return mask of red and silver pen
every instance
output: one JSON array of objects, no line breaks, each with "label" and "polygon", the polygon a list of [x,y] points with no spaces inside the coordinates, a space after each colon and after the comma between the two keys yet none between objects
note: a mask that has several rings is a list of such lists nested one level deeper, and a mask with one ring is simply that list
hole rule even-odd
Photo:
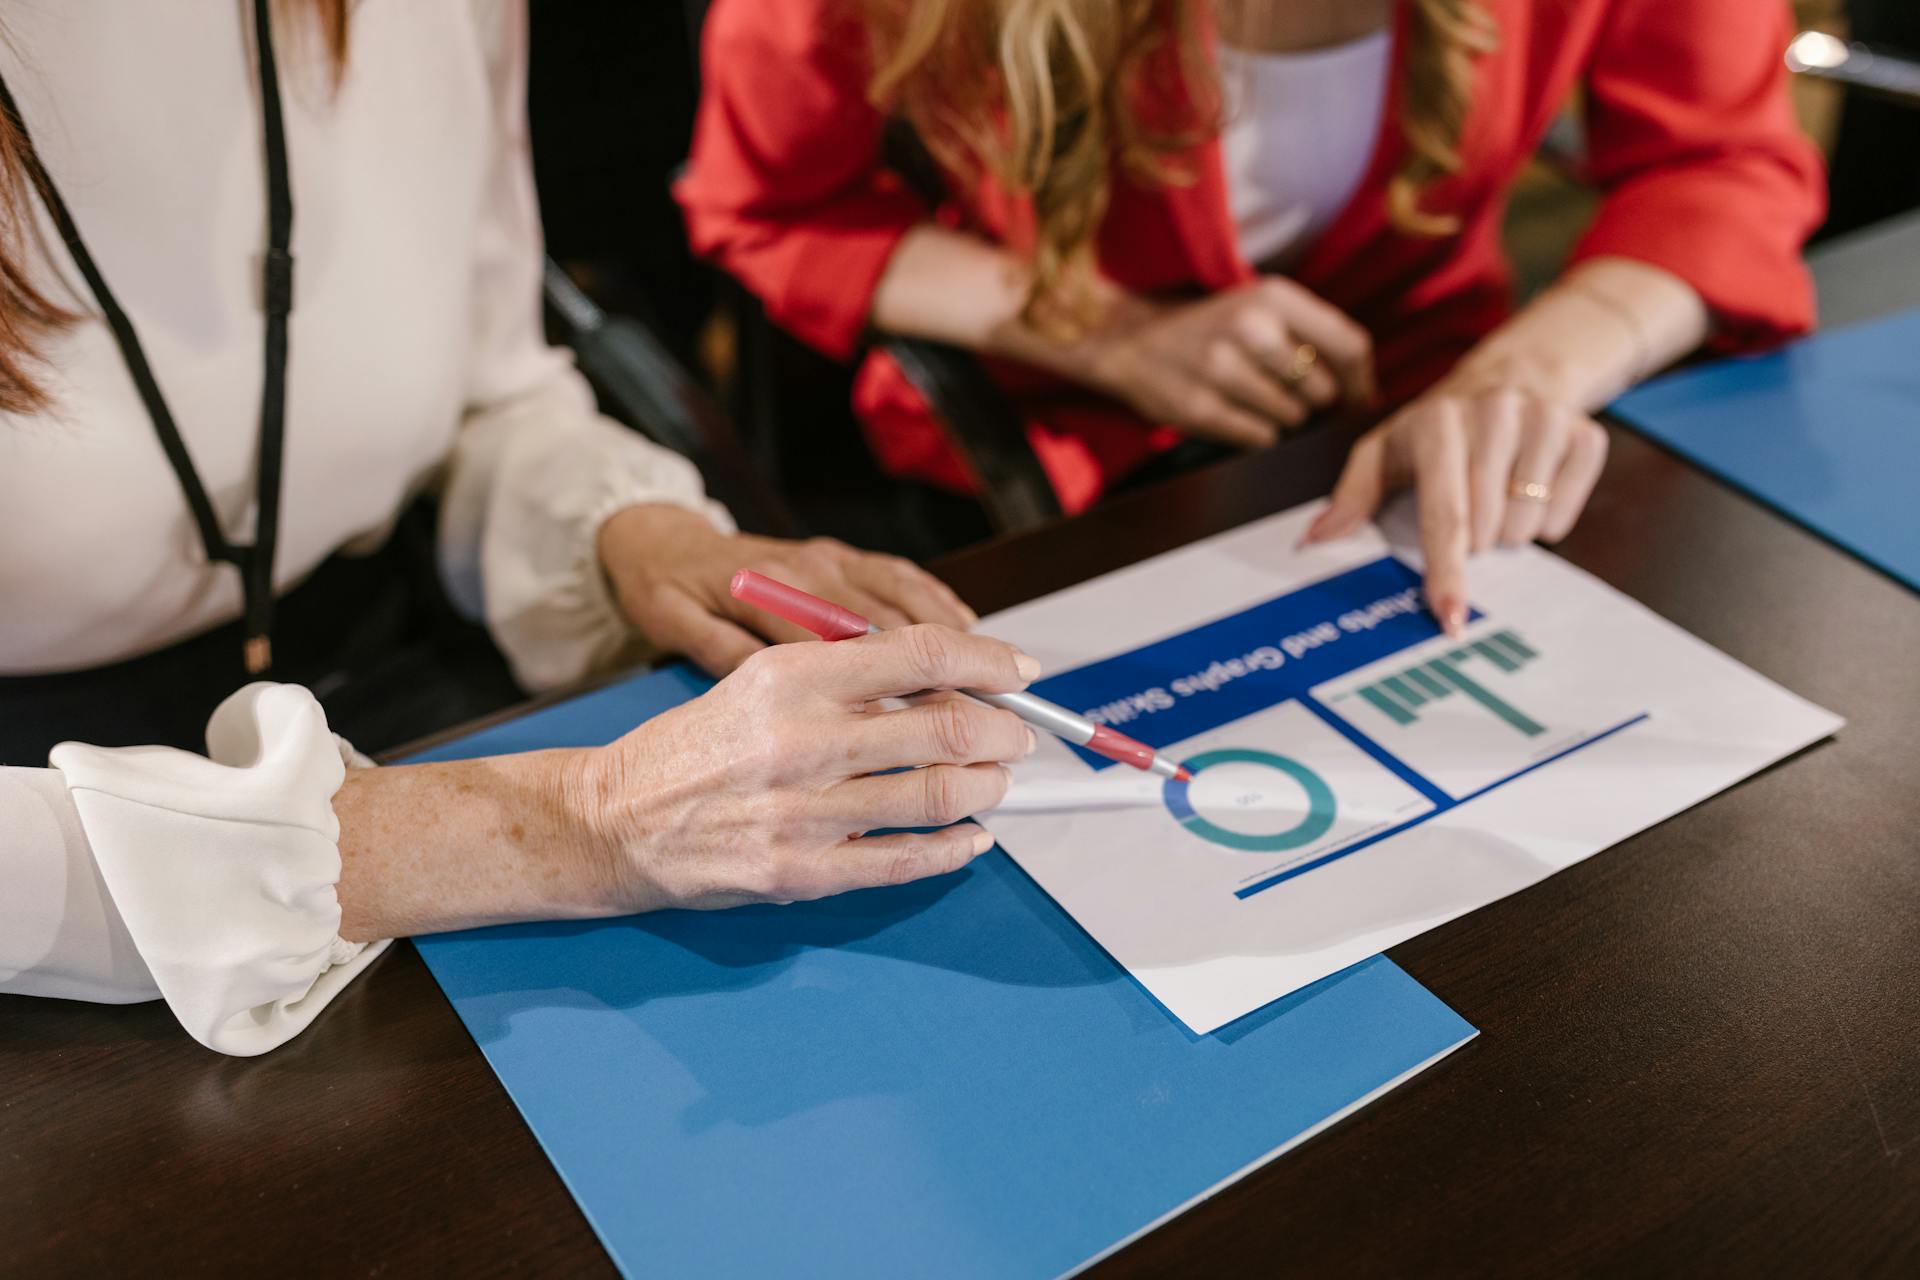
[{"label": "red and silver pen", "polygon": [[[1149,746],[1056,704],[1026,692],[998,694],[963,689],[969,696],[1014,713],[1027,723],[1115,761],[1178,781],[1190,780],[1189,770],[1155,753]],[[857,613],[753,571],[742,569],[733,576],[730,589],[733,597],[800,626],[829,641],[854,638],[882,630]]]}]

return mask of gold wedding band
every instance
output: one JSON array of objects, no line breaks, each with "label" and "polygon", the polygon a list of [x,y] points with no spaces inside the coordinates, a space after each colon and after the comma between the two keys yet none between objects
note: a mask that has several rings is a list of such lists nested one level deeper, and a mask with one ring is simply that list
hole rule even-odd
[{"label": "gold wedding band", "polygon": [[1318,357],[1317,347],[1310,343],[1302,343],[1295,348],[1288,365],[1281,375],[1283,382],[1290,386],[1298,386],[1306,380],[1317,363]]},{"label": "gold wedding band", "polygon": [[1510,495],[1515,498],[1527,501],[1542,503],[1549,501],[1551,494],[1550,486],[1537,482],[1514,482],[1509,489]]}]

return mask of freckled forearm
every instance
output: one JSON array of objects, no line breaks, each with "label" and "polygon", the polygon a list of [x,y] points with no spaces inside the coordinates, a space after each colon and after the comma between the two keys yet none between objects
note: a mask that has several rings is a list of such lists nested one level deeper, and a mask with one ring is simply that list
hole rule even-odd
[{"label": "freckled forearm", "polygon": [[574,783],[582,751],[548,751],[467,761],[352,771],[333,801],[340,824],[342,937],[360,941],[531,919],[574,918],[608,914],[613,896],[608,861],[579,821]]}]

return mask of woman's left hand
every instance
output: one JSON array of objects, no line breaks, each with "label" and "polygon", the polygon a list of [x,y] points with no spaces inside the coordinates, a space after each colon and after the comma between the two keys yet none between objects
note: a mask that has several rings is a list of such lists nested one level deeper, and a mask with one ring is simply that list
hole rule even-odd
[{"label": "woman's left hand", "polygon": [[1372,517],[1389,492],[1410,485],[1416,489],[1427,599],[1442,626],[1455,635],[1464,626],[1468,610],[1466,563],[1469,555],[1495,545],[1518,545],[1534,540],[1557,541],[1570,533],[1600,477],[1607,451],[1606,431],[1588,415],[1515,388],[1451,389],[1442,385],[1404,408],[1356,442],[1329,505],[1308,530],[1306,542],[1344,537]]},{"label": "woman's left hand", "polygon": [[685,654],[715,676],[727,674],[765,644],[816,638],[801,628],[731,598],[728,587],[736,570],[750,568],[851,609],[883,628],[931,622],[966,630],[978,617],[945,585],[906,559],[857,550],[828,537],[800,541],[721,533],[699,514],[667,504],[647,504],[622,510],[603,523],[598,548],[622,610],[637,629],[656,646]]}]

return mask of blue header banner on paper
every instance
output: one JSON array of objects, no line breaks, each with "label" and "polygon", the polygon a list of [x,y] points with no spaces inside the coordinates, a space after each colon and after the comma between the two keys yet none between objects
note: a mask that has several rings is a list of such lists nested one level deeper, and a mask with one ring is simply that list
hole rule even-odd
[{"label": "blue header banner on paper", "polygon": [[[1167,639],[1037,682],[1034,692],[1159,749],[1302,694],[1313,687],[1442,633],[1422,600],[1419,575],[1401,561],[1389,556]],[[1079,747],[1072,749],[1097,771],[1114,763]]]}]

